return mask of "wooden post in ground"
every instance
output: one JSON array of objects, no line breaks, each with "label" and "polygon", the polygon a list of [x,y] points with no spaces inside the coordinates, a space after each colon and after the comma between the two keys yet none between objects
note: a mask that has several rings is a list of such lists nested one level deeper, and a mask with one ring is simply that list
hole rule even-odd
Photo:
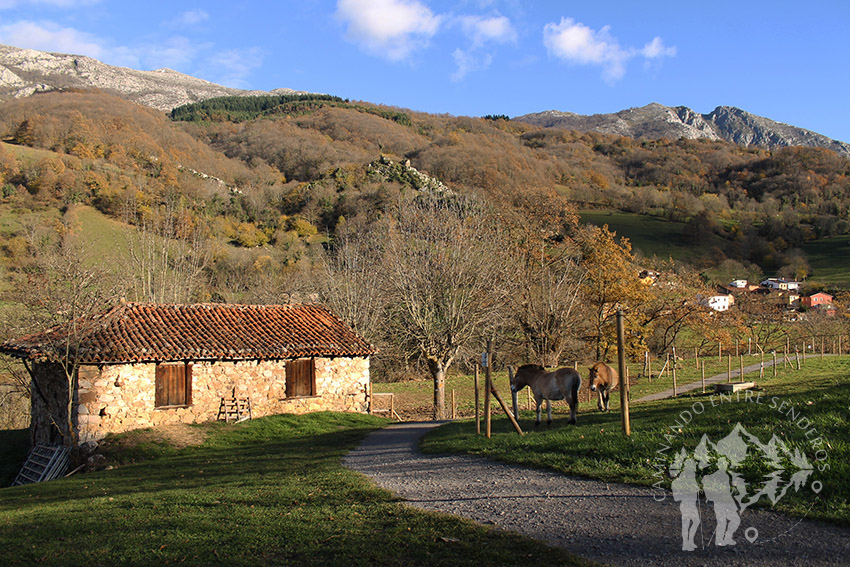
[{"label": "wooden post in ground", "polygon": [[821,353],[821,358],[823,359],[825,355],[825,336],[822,336]]},{"label": "wooden post in ground", "polygon": [[508,407],[502,399],[495,387],[495,384],[491,382],[492,392],[491,392],[496,399],[511,422],[518,434],[524,435],[518,422],[515,417],[513,412]]},{"label": "wooden post in ground", "polygon": [[788,353],[788,345],[786,344],[784,348],[783,365],[783,370],[787,370],[789,364]]},{"label": "wooden post in ground", "polygon": [[762,351],[761,355],[760,364],[759,375],[759,379],[763,379],[764,375],[764,354]]},{"label": "wooden post in ground", "polygon": [[527,388],[526,390],[527,394],[527,410],[530,411],[532,410],[531,400],[532,400],[531,392],[531,388]]},{"label": "wooden post in ground", "polygon": [[648,375],[649,383],[651,383],[652,379],[651,361],[651,357],[648,351],[646,351],[647,377]]},{"label": "wooden post in ground", "polygon": [[751,356],[752,354],[752,341],[751,337],[748,337],[748,356]]},{"label": "wooden post in ground", "polygon": [[700,366],[698,352],[698,348],[696,347],[694,347],[695,363],[695,368],[698,370]]},{"label": "wooden post in ground", "polygon": [[372,416],[372,398],[373,400],[372,393],[372,385],[371,380],[368,385],[368,398],[367,413]]},{"label": "wooden post in ground", "polygon": [[727,383],[731,383],[731,354],[727,355],[727,363],[728,361],[727,370]]},{"label": "wooden post in ground", "polygon": [[673,393],[673,397],[677,397],[677,376],[676,372],[677,368],[677,360],[675,356],[675,350],[674,352],[673,362],[672,369]]},{"label": "wooden post in ground", "polygon": [[722,364],[722,343],[720,342],[718,342],[718,359]]},{"label": "wooden post in ground", "polygon": [[456,419],[456,403],[455,390],[451,388],[450,394],[451,392],[451,419],[454,420]]},{"label": "wooden post in ground", "polygon": [[616,318],[617,324],[618,360],[618,365],[620,381],[621,417],[623,431],[626,436],[630,436],[629,396],[629,384],[626,375],[625,347],[624,330],[624,316],[622,310],[618,309]]},{"label": "wooden post in ground", "polygon": [[797,370],[801,370],[801,365],[799,353],[799,348],[795,347],[795,354],[796,360]]},{"label": "wooden post in ground", "polygon": [[491,368],[492,364],[491,355],[492,340],[488,338],[487,342],[486,351],[482,361],[485,365],[485,389],[484,410],[485,432],[486,438],[491,439],[491,392],[492,388],[491,377]]},{"label": "wooden post in ground", "polygon": [[705,361],[703,361],[701,365],[701,373],[702,389],[702,393],[706,393],[705,376]]},{"label": "wooden post in ground", "polygon": [[474,370],[474,396],[475,412],[476,434],[481,435],[481,428],[479,406],[479,367],[476,363]]},{"label": "wooden post in ground", "polygon": [[740,366],[739,375],[739,382],[743,382],[744,381],[743,376],[744,376],[744,372],[743,355],[740,355],[739,360],[739,368]]},{"label": "wooden post in ground", "polygon": [[773,376],[776,377],[777,375],[777,356],[775,351],[772,351],[773,363]]}]

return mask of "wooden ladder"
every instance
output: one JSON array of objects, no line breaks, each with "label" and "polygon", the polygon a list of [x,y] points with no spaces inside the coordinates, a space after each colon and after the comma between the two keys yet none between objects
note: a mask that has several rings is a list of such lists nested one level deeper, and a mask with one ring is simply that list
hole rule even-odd
[{"label": "wooden ladder", "polygon": [[70,459],[68,448],[63,446],[36,445],[30,453],[27,460],[11,486],[48,481],[61,477],[67,471]]},{"label": "wooden ladder", "polygon": [[252,419],[252,410],[250,397],[242,398],[237,398],[235,387],[230,398],[222,397],[217,419],[225,421],[228,423],[233,422],[238,423],[247,420]]}]

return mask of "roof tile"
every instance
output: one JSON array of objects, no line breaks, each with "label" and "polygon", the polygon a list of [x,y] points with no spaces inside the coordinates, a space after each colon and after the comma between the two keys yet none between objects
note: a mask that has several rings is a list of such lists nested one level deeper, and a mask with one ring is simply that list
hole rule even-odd
[{"label": "roof tile", "polygon": [[[174,360],[229,359],[276,359],[312,356],[367,356],[376,352],[375,348],[359,336],[326,308],[317,304],[268,305],[123,303],[109,310],[75,322],[82,331],[71,343],[78,343],[79,363],[149,362]],[[0,352],[34,360],[58,360],[69,337],[67,325],[0,344]]]}]

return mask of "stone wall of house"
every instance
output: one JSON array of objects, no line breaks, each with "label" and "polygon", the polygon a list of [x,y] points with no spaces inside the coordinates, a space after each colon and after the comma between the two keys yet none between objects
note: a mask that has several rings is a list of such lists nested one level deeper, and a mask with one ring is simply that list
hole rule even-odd
[{"label": "stone wall of house", "polygon": [[304,413],[318,411],[366,412],[367,408],[367,392],[370,376],[368,358],[315,358],[316,396],[285,398],[285,361],[201,361],[192,364],[192,404],[187,407],[156,409],[155,404],[155,385],[156,363],[82,366],[79,371],[79,386],[77,418],[81,441],[101,438],[108,433],[175,423],[192,423],[215,420],[218,415],[222,397],[250,397],[253,417],[282,413]]}]

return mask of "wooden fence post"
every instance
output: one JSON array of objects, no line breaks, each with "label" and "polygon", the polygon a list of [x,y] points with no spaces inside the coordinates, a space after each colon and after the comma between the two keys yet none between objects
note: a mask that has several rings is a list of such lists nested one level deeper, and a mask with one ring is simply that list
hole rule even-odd
[{"label": "wooden fence post", "polygon": [[456,401],[455,390],[451,388],[450,394],[451,392],[451,419],[454,420],[456,419]]},{"label": "wooden fence post", "polygon": [[776,377],[777,375],[777,358],[776,351],[772,351],[773,363],[773,376]]},{"label": "wooden fence post", "polygon": [[492,364],[491,353],[492,340],[488,338],[487,343],[485,356],[483,362],[486,362],[485,371],[485,389],[484,410],[485,432],[486,438],[491,439],[491,391],[492,387],[491,380],[491,368]]},{"label": "wooden fence post", "polygon": [[474,392],[475,414],[476,430],[476,434],[481,435],[481,428],[479,406],[479,365],[476,364],[474,368]]},{"label": "wooden fence post", "polygon": [[702,361],[701,368],[702,393],[706,393],[705,376],[705,361]]},{"label": "wooden fence post", "polygon": [[727,370],[727,383],[731,383],[731,354],[727,354],[727,363],[728,361]]}]

